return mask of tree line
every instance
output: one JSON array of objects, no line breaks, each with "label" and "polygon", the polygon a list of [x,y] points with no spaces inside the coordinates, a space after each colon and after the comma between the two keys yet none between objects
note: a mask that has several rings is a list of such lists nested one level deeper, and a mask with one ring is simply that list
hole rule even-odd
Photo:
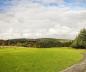
[{"label": "tree line", "polygon": [[0,46],[17,46],[30,47],[42,48],[46,48],[57,47],[66,47],[70,46],[70,45],[72,41],[71,40],[61,39],[47,38],[41,38],[39,39],[14,39],[4,40],[0,40]]},{"label": "tree line", "polygon": [[0,40],[0,46],[16,46],[29,47],[41,48],[45,48],[58,47],[67,47],[80,48],[86,49],[86,29],[85,28],[81,30],[79,34],[78,34],[74,40],[60,39],[50,38],[46,38],[32,39],[23,39],[25,38],[18,39],[14,39],[4,40]]}]

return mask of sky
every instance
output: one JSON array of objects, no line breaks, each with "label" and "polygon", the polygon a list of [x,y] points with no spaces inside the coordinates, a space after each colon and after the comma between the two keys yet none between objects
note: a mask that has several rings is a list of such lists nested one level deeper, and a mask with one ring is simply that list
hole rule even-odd
[{"label": "sky", "polygon": [[70,39],[74,39],[78,34],[81,29],[86,27],[86,0],[0,0],[0,39],[5,39],[22,38],[59,38]]}]

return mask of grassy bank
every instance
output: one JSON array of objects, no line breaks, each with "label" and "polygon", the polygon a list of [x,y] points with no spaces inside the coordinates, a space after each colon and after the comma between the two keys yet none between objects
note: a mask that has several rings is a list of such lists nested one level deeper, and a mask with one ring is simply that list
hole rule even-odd
[{"label": "grassy bank", "polygon": [[0,51],[0,72],[58,72],[68,67],[69,66],[70,66],[75,63],[79,62],[80,60],[83,56],[81,53],[85,51],[84,50],[68,48],[40,48],[42,49],[38,48],[19,48],[13,47],[15,48],[9,47],[11,48],[7,47],[9,48],[1,48]]}]

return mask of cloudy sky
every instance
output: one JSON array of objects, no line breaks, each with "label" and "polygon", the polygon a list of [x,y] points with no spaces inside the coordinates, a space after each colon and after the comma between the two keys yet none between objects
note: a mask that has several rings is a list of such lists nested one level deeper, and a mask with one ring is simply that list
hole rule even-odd
[{"label": "cloudy sky", "polygon": [[48,38],[46,37],[53,38],[61,38],[70,39],[74,39],[76,35],[77,35],[80,30],[81,29],[86,27],[86,0],[0,0],[0,39],[4,39],[19,38]]}]

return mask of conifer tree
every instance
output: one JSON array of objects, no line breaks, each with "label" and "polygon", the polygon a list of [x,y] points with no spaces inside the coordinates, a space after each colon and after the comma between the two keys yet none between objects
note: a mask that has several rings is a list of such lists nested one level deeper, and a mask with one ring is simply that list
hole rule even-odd
[{"label": "conifer tree", "polygon": [[86,48],[86,29],[85,28],[81,30],[79,34],[73,42],[71,46],[77,48]]}]

